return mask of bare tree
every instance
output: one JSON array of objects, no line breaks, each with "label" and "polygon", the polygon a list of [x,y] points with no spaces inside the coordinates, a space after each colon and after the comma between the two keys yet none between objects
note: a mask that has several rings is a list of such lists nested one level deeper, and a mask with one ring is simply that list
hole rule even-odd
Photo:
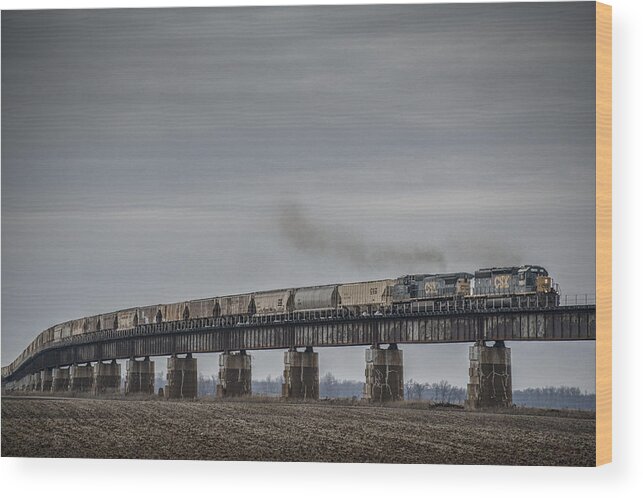
[{"label": "bare tree", "polygon": [[405,389],[406,399],[409,400],[413,398],[414,392],[414,386],[416,382],[412,379],[409,379],[405,384]]},{"label": "bare tree", "polygon": [[428,387],[428,385],[424,383],[415,382],[413,388],[413,390],[418,400],[422,400],[422,395],[424,392]]}]

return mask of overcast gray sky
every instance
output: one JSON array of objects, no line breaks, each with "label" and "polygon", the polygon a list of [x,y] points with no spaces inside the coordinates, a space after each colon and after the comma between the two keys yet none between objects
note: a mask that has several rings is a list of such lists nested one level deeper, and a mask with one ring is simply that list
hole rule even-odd
[{"label": "overcast gray sky", "polygon": [[[57,322],[126,307],[263,289],[398,276],[409,272],[470,271],[489,265],[543,264],[567,293],[594,293],[594,2],[575,3],[399,6],[23,11],[2,12],[2,365],[9,364],[37,333]],[[594,391],[594,343],[513,344],[514,387],[568,384]],[[467,384],[467,345],[404,346],[406,378]],[[321,350],[320,371],[361,381],[364,369],[363,347]],[[283,368],[281,351],[255,354],[253,376],[280,375]],[[216,371],[216,355],[200,356],[200,369],[207,374]]]}]

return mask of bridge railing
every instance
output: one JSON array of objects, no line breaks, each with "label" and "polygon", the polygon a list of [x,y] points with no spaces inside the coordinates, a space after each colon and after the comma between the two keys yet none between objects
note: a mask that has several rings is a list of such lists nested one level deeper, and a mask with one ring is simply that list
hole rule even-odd
[{"label": "bridge railing", "polygon": [[560,301],[560,306],[596,306],[596,294],[575,294],[573,295],[567,295],[561,296]]}]

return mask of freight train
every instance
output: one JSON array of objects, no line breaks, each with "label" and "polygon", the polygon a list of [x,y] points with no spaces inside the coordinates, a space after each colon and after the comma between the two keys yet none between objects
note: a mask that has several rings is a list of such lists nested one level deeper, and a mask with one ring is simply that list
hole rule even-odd
[{"label": "freight train", "polygon": [[478,270],[474,273],[422,274],[406,275],[398,278],[310,287],[281,289],[132,308],[73,320],[52,326],[40,334],[13,363],[18,364],[45,346],[80,335],[108,330],[126,330],[142,325],[201,318],[252,317],[266,317],[299,314],[326,316],[332,311],[354,316],[363,315],[397,313],[401,311],[440,310],[446,304],[460,303],[459,309],[471,309],[559,306],[559,291],[546,269],[540,266],[526,265],[518,267],[488,268]]}]

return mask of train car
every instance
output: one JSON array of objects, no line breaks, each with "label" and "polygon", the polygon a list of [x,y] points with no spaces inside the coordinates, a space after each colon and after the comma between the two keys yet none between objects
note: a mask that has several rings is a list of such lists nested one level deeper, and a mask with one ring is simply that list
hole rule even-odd
[{"label": "train car", "polygon": [[163,315],[161,309],[162,305],[149,305],[151,306],[138,307],[139,321],[139,325],[148,324],[161,323],[163,320]]},{"label": "train car", "polygon": [[232,295],[215,298],[214,313],[214,317],[221,317],[237,315],[246,315],[252,312],[251,308],[253,305],[253,301],[252,294],[240,294],[238,295]]},{"label": "train car", "polygon": [[101,330],[100,323],[100,315],[96,315],[85,318],[85,333],[89,333],[96,332]]},{"label": "train car", "polygon": [[279,314],[292,312],[294,308],[294,294],[292,289],[281,289],[279,290],[258,292],[253,295],[251,306],[254,310],[254,314],[259,315]]},{"label": "train car", "polygon": [[58,342],[63,339],[62,338],[62,324],[57,324],[52,327],[51,326],[52,334],[52,342]]},{"label": "train car", "polygon": [[313,311],[332,310],[337,309],[340,303],[338,285],[331,285],[327,286],[321,286],[301,288],[297,289],[294,294],[294,311]]},{"label": "train car", "polygon": [[441,274],[431,275],[424,278],[421,286],[418,290],[418,298],[422,299],[442,297],[463,296],[467,296],[471,294],[471,282],[474,276],[469,273],[460,272],[460,273]]},{"label": "train car", "polygon": [[44,331],[44,343],[45,345],[50,343],[53,342],[53,338],[54,336],[53,331],[53,327],[50,327]]},{"label": "train car", "polygon": [[117,330],[124,330],[133,328],[138,325],[138,308],[131,308],[129,309],[121,310],[116,313],[116,325],[114,328]]},{"label": "train car", "polygon": [[216,302],[215,298],[206,298],[204,299],[192,300],[188,302],[189,314],[189,318],[208,318],[214,316]]},{"label": "train car", "polygon": [[338,290],[340,301],[343,308],[358,312],[370,311],[390,305],[392,301],[393,288],[396,283],[394,279],[386,279],[364,282],[359,282],[339,285]]},{"label": "train car", "polygon": [[72,336],[82,335],[85,331],[85,320],[86,319],[82,318],[80,319],[72,320],[71,323]]},{"label": "train car", "polygon": [[185,320],[190,318],[190,312],[189,307],[187,302],[180,302],[168,304],[160,305],[161,310],[163,319],[164,322],[169,321],[176,321]]},{"label": "train car", "polygon": [[61,324],[61,338],[63,339],[68,338],[72,336],[72,321],[68,321]]},{"label": "train car", "polygon": [[117,314],[116,312],[111,312],[109,313],[105,313],[100,315],[99,319],[100,323],[100,330],[113,330],[117,329],[118,325]]},{"label": "train car", "polygon": [[518,267],[487,268],[476,271],[474,277],[473,295],[512,294],[521,294],[538,292],[543,293],[550,292],[554,290],[553,282],[546,269],[540,266],[528,265]]}]

